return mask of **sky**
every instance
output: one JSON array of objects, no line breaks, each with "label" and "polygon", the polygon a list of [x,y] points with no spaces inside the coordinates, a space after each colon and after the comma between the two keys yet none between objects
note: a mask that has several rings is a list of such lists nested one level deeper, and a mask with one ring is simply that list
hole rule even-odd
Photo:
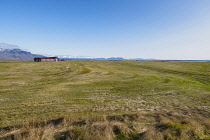
[{"label": "sky", "polygon": [[113,57],[136,58],[176,59],[210,59],[210,0],[0,0],[0,43],[5,43],[17,45],[26,50],[36,54],[53,55],[91,56],[92,57]]}]

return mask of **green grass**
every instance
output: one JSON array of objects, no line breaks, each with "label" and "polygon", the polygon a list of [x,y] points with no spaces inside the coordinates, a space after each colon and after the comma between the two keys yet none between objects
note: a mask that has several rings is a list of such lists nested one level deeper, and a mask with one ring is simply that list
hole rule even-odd
[{"label": "green grass", "polygon": [[[181,116],[184,118],[188,118],[194,122],[200,127],[210,121],[210,62],[180,62],[124,61],[72,61],[50,62],[41,62],[39,63],[27,61],[0,61],[0,126],[3,127],[22,124],[28,121],[43,121],[55,119],[63,117],[66,118],[75,118],[105,115],[106,116],[129,114],[134,114],[138,113],[143,114],[149,118],[141,121],[148,124],[160,123],[160,125],[153,125],[157,131],[164,131],[161,137],[168,138],[173,137],[175,132],[179,139],[183,136],[176,133],[183,131],[188,127],[176,119]],[[201,134],[196,136],[200,138],[206,138],[208,127],[204,127]],[[167,123],[162,124],[161,120],[157,120],[157,114],[162,116],[166,120],[170,118]],[[116,134],[116,139],[122,139],[130,136],[122,134]],[[195,135],[198,133],[186,130],[190,135]],[[141,138],[147,139],[147,134],[152,136],[150,133],[145,131],[145,136]]]}]

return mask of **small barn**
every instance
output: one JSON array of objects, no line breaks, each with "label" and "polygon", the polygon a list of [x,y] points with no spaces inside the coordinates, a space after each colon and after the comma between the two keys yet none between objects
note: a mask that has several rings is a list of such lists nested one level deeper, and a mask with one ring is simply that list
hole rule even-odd
[{"label": "small barn", "polygon": [[36,62],[40,62],[53,61],[59,61],[59,58],[57,57],[35,57],[34,60]]}]

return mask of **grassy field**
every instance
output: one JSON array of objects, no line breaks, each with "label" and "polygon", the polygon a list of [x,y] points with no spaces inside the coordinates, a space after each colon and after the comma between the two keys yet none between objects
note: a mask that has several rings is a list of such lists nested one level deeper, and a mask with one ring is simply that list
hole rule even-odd
[{"label": "grassy field", "polygon": [[124,61],[76,61],[42,62],[39,63],[26,61],[0,61],[0,139],[86,139],[151,139],[210,139],[210,62],[180,62]]}]

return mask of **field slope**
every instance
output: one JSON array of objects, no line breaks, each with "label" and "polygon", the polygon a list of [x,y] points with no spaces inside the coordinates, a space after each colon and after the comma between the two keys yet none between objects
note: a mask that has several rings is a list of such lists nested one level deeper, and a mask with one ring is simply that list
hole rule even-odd
[{"label": "field slope", "polygon": [[50,62],[42,62],[38,63],[27,61],[0,61],[0,139],[210,139],[210,62],[180,62],[124,61],[72,61]]}]

